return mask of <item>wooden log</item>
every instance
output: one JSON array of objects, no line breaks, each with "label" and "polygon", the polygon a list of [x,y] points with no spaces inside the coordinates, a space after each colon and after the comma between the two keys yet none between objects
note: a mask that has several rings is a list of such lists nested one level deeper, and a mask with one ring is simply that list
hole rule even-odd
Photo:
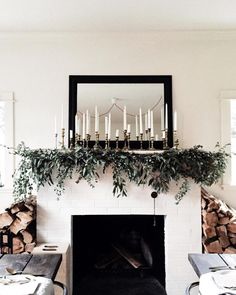
[{"label": "wooden log", "polygon": [[218,217],[216,213],[217,212],[204,212],[203,215],[203,219],[206,223],[207,225],[212,226],[216,226],[218,222]]},{"label": "wooden log", "polygon": [[220,236],[219,239],[220,244],[222,248],[226,248],[230,246],[231,245],[228,237],[226,236]]},{"label": "wooden log", "polygon": [[24,230],[20,232],[22,234],[24,243],[28,244],[33,242],[33,238],[32,234],[28,231],[26,230]]},{"label": "wooden log", "polygon": [[224,216],[224,217],[219,218],[218,223],[224,225],[228,224],[230,222],[230,218],[228,216]]},{"label": "wooden log", "polygon": [[236,254],[236,249],[234,247],[230,246],[231,247],[226,248],[224,251],[225,254]]},{"label": "wooden log", "polygon": [[223,251],[222,246],[221,246],[219,241],[217,240],[209,244],[208,245],[204,244],[204,247],[207,253],[223,253]]},{"label": "wooden log", "polygon": [[236,233],[236,223],[231,223],[227,225],[227,230],[232,233]]},{"label": "wooden log", "polygon": [[7,226],[8,226],[13,222],[13,218],[12,217],[8,212],[3,212],[5,213],[0,214],[0,229],[2,229]]},{"label": "wooden log", "polygon": [[21,239],[17,237],[13,237],[13,253],[16,254],[24,252],[25,248],[24,244]]},{"label": "wooden log", "polygon": [[211,200],[208,205],[207,208],[207,212],[211,212],[215,210],[218,210],[220,206],[216,201],[217,200]]},{"label": "wooden log", "polygon": [[216,236],[216,232],[215,227],[209,226],[207,224],[203,224],[202,226],[203,232],[206,238],[210,238]]},{"label": "wooden log", "polygon": [[25,252],[31,253],[36,245],[36,243],[34,242],[32,243],[26,244],[25,247]]},{"label": "wooden log", "polygon": [[234,238],[230,238],[230,241],[232,245],[236,245],[236,237],[232,237]]},{"label": "wooden log", "polygon": [[9,228],[11,232],[15,234],[16,235],[22,230],[26,229],[28,224],[23,222],[21,222],[21,220],[17,218],[16,218],[10,226]]},{"label": "wooden log", "polygon": [[217,226],[216,228],[216,232],[218,236],[227,236],[227,231],[226,226],[222,225],[221,226]]},{"label": "wooden log", "polygon": [[27,225],[31,222],[32,222],[34,218],[33,217],[33,213],[30,211],[26,211],[28,212],[19,212],[15,215],[21,220],[22,223],[28,224]]}]

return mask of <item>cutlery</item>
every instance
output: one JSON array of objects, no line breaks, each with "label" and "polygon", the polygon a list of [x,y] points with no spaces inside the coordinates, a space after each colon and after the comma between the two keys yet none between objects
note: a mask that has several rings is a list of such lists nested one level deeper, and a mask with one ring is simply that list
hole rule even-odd
[{"label": "cutlery", "polygon": [[22,274],[26,275],[39,276],[44,276],[44,274],[37,274],[23,273],[23,271],[18,271],[12,268],[6,267],[5,270],[11,275],[17,275]]}]

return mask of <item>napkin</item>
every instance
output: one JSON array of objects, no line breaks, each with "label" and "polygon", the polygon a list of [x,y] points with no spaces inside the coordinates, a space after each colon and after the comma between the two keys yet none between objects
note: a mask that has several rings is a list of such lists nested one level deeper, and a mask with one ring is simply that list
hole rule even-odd
[{"label": "napkin", "polygon": [[25,275],[21,274],[23,275],[10,275],[0,278],[0,295],[33,295],[54,295],[53,284],[51,280],[43,277],[35,277],[31,275]]},{"label": "napkin", "polygon": [[229,288],[236,287],[236,270],[219,270],[219,271],[207,273],[202,275],[200,278],[199,286],[199,290],[202,295],[217,295],[228,292],[232,294],[236,294],[236,289],[235,290]]}]

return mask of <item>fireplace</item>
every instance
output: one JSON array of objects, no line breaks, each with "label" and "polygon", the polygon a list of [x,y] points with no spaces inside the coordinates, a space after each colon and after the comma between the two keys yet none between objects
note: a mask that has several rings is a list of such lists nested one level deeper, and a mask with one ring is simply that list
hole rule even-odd
[{"label": "fireplace", "polygon": [[165,260],[164,237],[164,215],[155,216],[155,223],[153,215],[72,215],[72,221],[73,289],[73,295],[98,295],[102,294],[111,295],[141,295],[166,294],[164,290],[165,286]]}]

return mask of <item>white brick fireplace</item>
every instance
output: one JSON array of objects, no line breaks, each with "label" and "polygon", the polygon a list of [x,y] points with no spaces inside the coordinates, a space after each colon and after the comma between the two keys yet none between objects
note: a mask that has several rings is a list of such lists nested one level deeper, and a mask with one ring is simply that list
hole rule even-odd
[{"label": "white brick fireplace", "polygon": [[[52,187],[45,187],[39,191],[38,198],[38,241],[45,242],[71,242],[71,215],[89,215],[140,214],[149,215],[153,214],[153,200],[150,196],[152,190],[148,188],[137,187],[133,185],[129,185],[128,190],[128,197],[123,197],[117,198],[112,195],[111,175],[102,175],[100,181],[92,189],[84,180],[79,184],[75,184],[73,180],[67,181],[67,188],[65,193],[58,202]],[[156,200],[156,215],[165,215],[165,251],[166,273],[166,289],[168,295],[182,295],[187,284],[196,279],[193,271],[188,261],[188,253],[201,252],[201,226],[200,203],[200,188],[193,184],[191,189],[184,198],[179,205],[175,204],[174,196],[176,191],[176,187],[173,183],[169,195],[160,195]]]}]

